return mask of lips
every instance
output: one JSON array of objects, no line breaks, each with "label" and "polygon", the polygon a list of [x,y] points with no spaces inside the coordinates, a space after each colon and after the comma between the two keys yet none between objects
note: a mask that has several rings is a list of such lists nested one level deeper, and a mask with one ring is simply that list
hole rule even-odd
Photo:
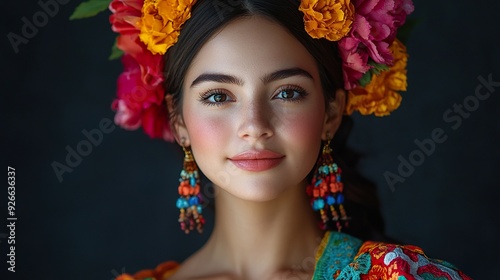
[{"label": "lips", "polygon": [[255,172],[268,170],[273,168],[280,164],[283,160],[285,156],[281,154],[268,150],[249,150],[234,156],[229,159],[233,164],[239,168],[247,171],[251,171]]}]

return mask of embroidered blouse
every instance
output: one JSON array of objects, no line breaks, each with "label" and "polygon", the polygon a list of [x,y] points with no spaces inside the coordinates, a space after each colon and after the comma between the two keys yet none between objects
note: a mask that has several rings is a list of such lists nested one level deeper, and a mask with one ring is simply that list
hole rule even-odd
[{"label": "embroidered blouse", "polygon": [[[326,232],[320,244],[316,257],[316,266],[312,280],[340,280],[344,279],[365,280],[390,279],[400,280],[421,279],[471,280],[472,279],[448,262],[429,258],[424,253],[421,248],[410,245],[399,245],[368,241],[364,242],[347,234],[336,232]],[[167,261],[150,270],[143,270],[133,275],[125,274],[120,275],[116,280],[166,280],[175,273],[180,266],[177,262]]]}]

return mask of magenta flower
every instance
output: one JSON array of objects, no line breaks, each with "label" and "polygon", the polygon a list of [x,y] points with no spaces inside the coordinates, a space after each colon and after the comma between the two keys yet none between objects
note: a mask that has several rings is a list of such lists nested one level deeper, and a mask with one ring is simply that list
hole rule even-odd
[{"label": "magenta flower", "polygon": [[407,15],[413,11],[414,7],[411,0],[353,0],[355,6],[356,14],[352,28],[348,36],[344,37],[339,43],[340,54],[343,59],[343,68],[344,72],[345,88],[349,90],[359,85],[359,80],[371,67],[368,63],[370,59],[376,63],[388,65],[392,65],[392,55],[389,48],[396,36],[397,30],[405,21]]},{"label": "magenta flower", "polygon": [[112,108],[117,111],[115,118],[115,123],[125,129],[134,130],[142,125],[146,133],[153,138],[162,138],[168,141],[172,141],[171,131],[168,122],[167,111],[165,107],[163,98],[164,94],[163,81],[163,77],[159,69],[162,65],[162,56],[149,54],[137,57],[144,60],[140,64],[129,54],[122,55],[122,62],[124,66],[124,70],[118,79],[117,92],[117,99],[113,101]]}]

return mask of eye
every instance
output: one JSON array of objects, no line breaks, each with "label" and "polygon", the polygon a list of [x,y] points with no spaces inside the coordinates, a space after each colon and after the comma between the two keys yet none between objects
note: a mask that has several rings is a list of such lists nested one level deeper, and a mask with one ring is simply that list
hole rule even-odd
[{"label": "eye", "polygon": [[207,105],[214,105],[219,106],[224,104],[225,103],[232,101],[228,94],[225,93],[218,90],[209,90],[200,96],[200,101],[203,103]]},{"label": "eye", "polygon": [[306,96],[308,94],[301,88],[297,87],[293,86],[294,87],[289,86],[287,87],[280,88],[274,98],[277,99],[281,99],[285,101],[295,101],[300,99]]},{"label": "eye", "polygon": [[227,100],[227,96],[226,94],[216,93],[211,95],[206,99],[205,100],[216,103],[223,102]]}]

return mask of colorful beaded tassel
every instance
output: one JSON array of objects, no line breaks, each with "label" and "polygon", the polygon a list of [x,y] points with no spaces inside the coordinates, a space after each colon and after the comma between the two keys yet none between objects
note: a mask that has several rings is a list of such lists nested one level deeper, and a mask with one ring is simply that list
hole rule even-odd
[{"label": "colorful beaded tassel", "polygon": [[339,232],[342,230],[342,224],[347,227],[349,218],[347,216],[343,206],[344,198],[342,191],[343,191],[343,184],[341,181],[341,170],[333,160],[331,155],[330,140],[328,140],[324,146],[320,157],[317,163],[317,169],[311,182],[307,187],[306,191],[311,198],[311,205],[314,211],[319,211],[321,217],[320,228],[324,230],[327,229],[329,223],[334,224]]},{"label": "colorful beaded tassel", "polygon": [[178,190],[180,196],[175,204],[180,210],[179,221],[181,229],[187,234],[196,227],[199,233],[202,233],[205,221],[201,214],[202,212],[202,198],[200,192],[200,184],[198,170],[191,151],[183,146],[183,149],[185,154],[184,161],[184,167],[180,174],[180,183]]}]

